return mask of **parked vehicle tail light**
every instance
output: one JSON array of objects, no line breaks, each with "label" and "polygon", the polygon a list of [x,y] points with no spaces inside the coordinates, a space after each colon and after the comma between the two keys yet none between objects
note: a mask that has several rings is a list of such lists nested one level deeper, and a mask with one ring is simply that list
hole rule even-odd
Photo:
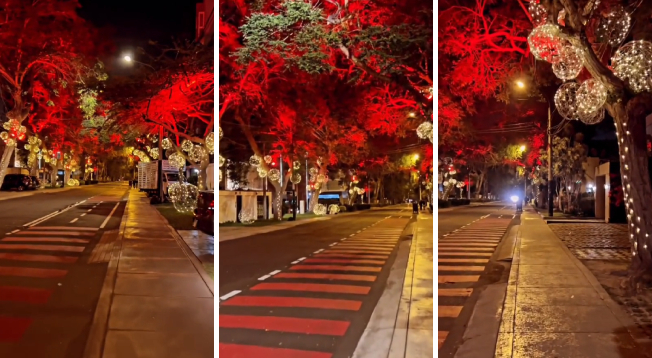
[{"label": "parked vehicle tail light", "polygon": [[211,210],[214,210],[214,201],[213,199],[209,205],[209,209]]}]

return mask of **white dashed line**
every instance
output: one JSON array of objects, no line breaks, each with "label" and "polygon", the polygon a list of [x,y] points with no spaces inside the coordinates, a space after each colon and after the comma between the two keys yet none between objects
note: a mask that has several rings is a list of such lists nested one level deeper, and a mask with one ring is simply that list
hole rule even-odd
[{"label": "white dashed line", "polygon": [[291,262],[291,264],[296,264],[300,262],[301,261],[298,260]]},{"label": "white dashed line", "polygon": [[332,246],[330,247],[337,245],[337,241],[336,243],[333,243],[328,246]]},{"label": "white dashed line", "polygon": [[347,240],[347,238],[342,238],[341,241]]},{"label": "white dashed line", "polygon": [[235,290],[225,295],[220,297],[221,300],[225,300],[234,296],[240,293],[242,291],[238,290]]},{"label": "white dashed line", "polygon": [[281,270],[276,270],[271,272],[270,271],[269,275],[272,276],[277,274],[281,272]]},{"label": "white dashed line", "polygon": [[320,249],[314,252],[315,253],[319,253],[323,251],[324,251],[324,249]]},{"label": "white dashed line", "polygon": [[360,233],[362,231],[360,230],[359,230],[355,233]]},{"label": "white dashed line", "polygon": [[351,234],[350,237],[354,236],[356,234]]},{"label": "white dashed line", "polygon": [[91,212],[92,210],[93,209],[88,209],[87,212]]},{"label": "white dashed line", "polygon": [[11,231],[12,234],[20,231],[21,230],[17,229],[13,231]]},{"label": "white dashed line", "polygon": [[82,217],[86,215],[86,213],[84,213],[79,216]]},{"label": "white dashed line", "polygon": [[269,275],[265,275],[257,279],[260,281],[262,281],[272,276]]},{"label": "white dashed line", "polygon": [[78,221],[79,218],[76,218],[72,220],[71,219],[70,223],[76,223],[74,222]]}]

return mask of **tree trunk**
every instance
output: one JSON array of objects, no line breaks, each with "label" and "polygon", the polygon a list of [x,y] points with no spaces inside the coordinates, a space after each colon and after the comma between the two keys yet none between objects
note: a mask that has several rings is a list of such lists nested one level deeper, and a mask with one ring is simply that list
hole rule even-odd
[{"label": "tree trunk", "polygon": [[630,294],[638,292],[641,288],[642,280],[652,272],[652,258],[651,254],[652,244],[649,235],[652,231],[652,208],[648,204],[652,194],[652,190],[648,168],[648,160],[645,135],[645,118],[646,112],[637,107],[636,100],[631,100],[626,109],[623,100],[607,106],[608,111],[614,119],[616,126],[621,162],[621,179],[626,206],[632,258],[630,264],[628,277],[623,283],[623,287]]},{"label": "tree trunk", "polygon": [[8,166],[10,162],[12,155],[14,152],[16,147],[14,146],[6,146],[3,153],[0,163],[0,186],[1,186],[4,180],[4,178],[7,172]]},{"label": "tree trunk", "polygon": [[207,186],[207,169],[210,163],[209,157],[210,156],[207,155],[203,156],[200,162],[198,177],[198,189],[201,190],[206,190]]},{"label": "tree trunk", "polygon": [[485,171],[482,171],[482,172],[478,181],[478,185],[476,187],[476,193],[475,197],[479,199],[482,192],[482,187],[484,183],[485,177]]}]

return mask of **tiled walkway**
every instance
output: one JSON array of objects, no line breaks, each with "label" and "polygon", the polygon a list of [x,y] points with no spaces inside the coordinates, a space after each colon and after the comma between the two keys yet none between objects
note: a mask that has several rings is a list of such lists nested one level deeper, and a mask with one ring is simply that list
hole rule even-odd
[{"label": "tiled walkway", "polygon": [[629,261],[630,243],[627,237],[627,226],[622,224],[588,223],[568,223],[564,224],[548,224],[551,229],[579,260],[606,260]]}]

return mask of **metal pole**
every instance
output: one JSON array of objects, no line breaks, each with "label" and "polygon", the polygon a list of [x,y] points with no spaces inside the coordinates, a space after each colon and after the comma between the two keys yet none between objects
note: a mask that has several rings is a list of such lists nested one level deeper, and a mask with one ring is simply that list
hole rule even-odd
[{"label": "metal pole", "polygon": [[[263,206],[264,216],[265,220],[268,220],[268,212],[269,214],[267,199],[267,175],[264,179],[263,186]],[[266,151],[266,143],[263,143],[263,156],[265,155]]]},{"label": "metal pole", "polygon": [[552,159],[553,161],[552,154],[552,127],[551,123],[552,121],[551,110],[551,106],[549,102],[548,111],[548,213],[551,218],[553,215],[553,194],[552,187],[553,189],[552,182],[553,178],[552,165]]},{"label": "metal pole", "polygon": [[307,213],[308,211],[309,204],[308,201],[308,177],[308,160],[306,157],[305,164],[305,207],[305,211],[303,212]]},{"label": "metal pole", "polygon": [[162,163],[163,161],[163,148],[162,144],[163,138],[163,126],[159,126],[159,135],[158,148],[159,152],[158,171],[158,178],[157,178],[159,190],[160,203],[164,203],[165,193],[164,194],[163,179]]},{"label": "metal pole", "polygon": [[471,193],[470,188],[471,190],[470,173],[470,168],[468,168],[468,175],[467,173],[468,183],[469,181],[467,188],[467,199],[470,200],[471,198]]}]

